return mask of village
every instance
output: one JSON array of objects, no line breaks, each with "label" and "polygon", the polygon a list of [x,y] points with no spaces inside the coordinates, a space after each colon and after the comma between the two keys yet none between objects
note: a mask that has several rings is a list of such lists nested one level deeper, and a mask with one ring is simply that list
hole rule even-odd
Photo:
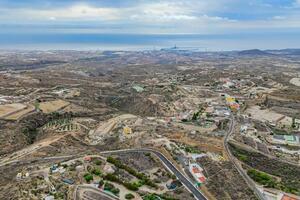
[{"label": "village", "polygon": [[[176,69],[163,65],[149,67],[147,74],[140,66],[130,65],[125,69],[117,68],[100,76],[88,76],[87,73],[94,73],[95,67],[88,72],[76,73],[68,71],[69,65],[34,71],[8,71],[0,73],[0,102],[1,142],[1,146],[0,169],[5,175],[2,187],[17,199],[66,199],[85,200],[98,198],[109,199],[162,199],[166,200],[185,199],[224,199],[255,199],[260,195],[269,200],[299,199],[300,132],[299,99],[293,92],[287,93],[290,87],[298,91],[291,74],[286,74],[284,79],[269,77],[263,73],[259,76],[254,76],[254,72],[239,72],[240,67],[229,66],[221,70],[214,66],[208,58],[203,67],[196,61],[189,63],[184,54],[177,54],[187,64],[177,65]],[[122,61],[131,53],[126,52],[113,55]],[[158,52],[149,52],[149,56],[157,57]],[[163,55],[176,54],[172,52],[159,52]],[[234,62],[243,63],[242,57]]]}]

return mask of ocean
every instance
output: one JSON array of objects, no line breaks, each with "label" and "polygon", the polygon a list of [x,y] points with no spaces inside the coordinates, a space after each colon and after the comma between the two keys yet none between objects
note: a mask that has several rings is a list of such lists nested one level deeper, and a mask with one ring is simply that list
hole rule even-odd
[{"label": "ocean", "polygon": [[209,35],[199,34],[107,34],[85,33],[81,34],[77,33],[0,33],[0,49],[17,50],[125,50],[129,51],[142,50],[150,50],[174,47],[197,49],[201,51],[214,51],[235,50],[252,49],[256,48],[265,49],[294,48],[300,48],[299,35],[292,35],[290,37],[283,40],[280,36],[280,34],[268,35],[262,34],[258,35],[244,34],[225,34],[221,35],[213,34]]}]

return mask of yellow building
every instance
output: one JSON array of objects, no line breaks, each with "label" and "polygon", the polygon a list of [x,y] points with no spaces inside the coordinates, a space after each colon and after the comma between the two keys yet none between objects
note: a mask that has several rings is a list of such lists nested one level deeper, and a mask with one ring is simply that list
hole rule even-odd
[{"label": "yellow building", "polygon": [[235,98],[230,96],[227,96],[226,99],[227,104],[228,103],[232,103],[235,102]]},{"label": "yellow building", "polygon": [[126,126],[123,128],[123,134],[127,134],[126,135],[132,134],[132,129],[130,127]]}]

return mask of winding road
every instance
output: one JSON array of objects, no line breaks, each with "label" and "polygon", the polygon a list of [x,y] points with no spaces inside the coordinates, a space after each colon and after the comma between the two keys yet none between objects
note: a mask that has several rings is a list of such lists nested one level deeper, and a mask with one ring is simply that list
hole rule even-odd
[{"label": "winding road", "polygon": [[262,193],[258,190],[255,183],[246,173],[242,168],[238,162],[232,154],[230,150],[228,145],[228,141],[234,129],[235,125],[235,120],[233,115],[231,115],[230,124],[229,129],[224,138],[224,146],[227,154],[230,160],[234,165],[236,169],[237,169],[239,173],[243,178],[249,187],[255,194],[260,200],[264,200],[266,199]]},{"label": "winding road", "polygon": [[[86,185],[77,185],[76,187],[75,185],[74,195],[73,199],[76,200],[95,200],[97,197],[97,199],[106,200],[117,200],[119,199],[111,194],[107,193],[92,186]],[[93,193],[97,196],[95,199],[95,196],[91,194]]]},{"label": "winding road", "polygon": [[[98,153],[103,155],[108,154],[125,153],[136,152],[154,153],[161,161],[167,169],[173,173],[182,183],[194,196],[198,200],[205,200],[207,199],[195,185],[180,171],[161,153],[159,151],[152,149],[140,148],[142,149],[127,149],[108,151],[102,151]],[[247,176],[246,172],[242,168],[239,163],[229,150],[228,141],[235,127],[235,122],[233,114],[230,120],[230,124],[229,129],[226,134],[224,138],[224,147],[228,156],[228,157],[248,185],[254,192],[259,199],[264,200],[266,199],[261,192],[257,189],[254,181]],[[77,157],[73,155],[68,156],[46,157],[45,158],[35,159],[28,162],[39,160],[51,160],[71,158]],[[16,164],[23,161],[16,160],[12,160],[8,162],[4,162],[0,163],[0,167],[6,165],[12,164]]]},{"label": "winding road", "polygon": [[172,163],[172,162],[167,159],[163,154],[158,151],[151,149],[125,149],[123,150],[119,150],[111,151],[99,152],[102,154],[109,154],[122,153],[139,152],[152,153],[156,155],[162,162],[168,170],[172,172],[181,182],[194,196],[197,200],[207,200],[207,198],[203,195],[199,189],[195,187],[195,185],[178,170]]}]

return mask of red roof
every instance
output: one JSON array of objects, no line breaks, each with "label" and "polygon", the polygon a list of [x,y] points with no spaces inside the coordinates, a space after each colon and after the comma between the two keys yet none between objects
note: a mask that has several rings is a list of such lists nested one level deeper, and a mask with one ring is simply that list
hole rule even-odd
[{"label": "red roof", "polygon": [[193,173],[201,173],[200,169],[196,167],[193,167],[192,169]]},{"label": "red roof", "polygon": [[206,180],[204,176],[200,176],[202,177],[199,177],[199,181],[202,183],[206,181],[204,180]]},{"label": "red roof", "polygon": [[83,160],[87,161],[91,161],[92,160],[91,157],[88,156],[83,158],[85,159]]},{"label": "red roof", "polygon": [[300,200],[286,195],[284,195],[281,200]]}]

